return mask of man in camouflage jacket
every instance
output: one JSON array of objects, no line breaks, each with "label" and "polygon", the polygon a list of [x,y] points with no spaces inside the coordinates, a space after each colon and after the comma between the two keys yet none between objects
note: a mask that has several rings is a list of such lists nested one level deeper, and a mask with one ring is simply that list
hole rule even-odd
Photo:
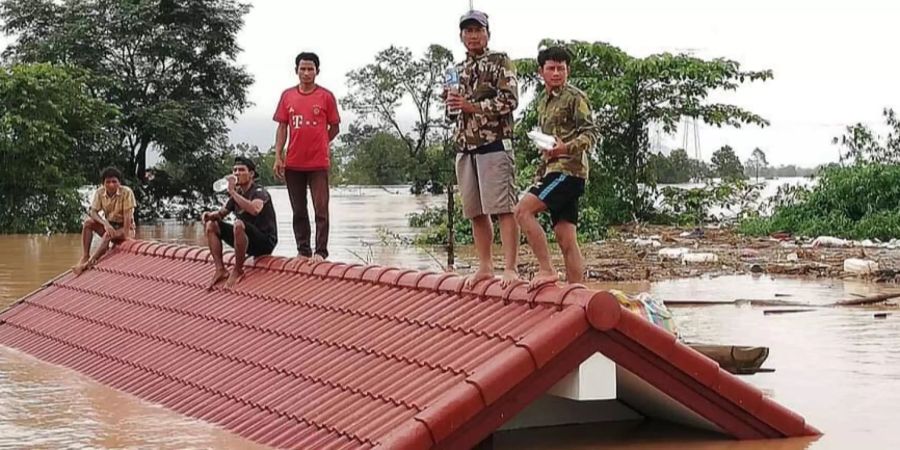
[{"label": "man in camouflage jacket", "polygon": [[479,11],[469,11],[460,18],[460,38],[468,51],[465,60],[457,66],[460,84],[458,89],[446,92],[447,111],[460,111],[453,116],[447,116],[456,123],[455,140],[457,145],[456,172],[465,216],[472,220],[473,233],[480,264],[477,272],[466,279],[466,286],[471,287],[480,281],[494,277],[492,255],[493,230],[491,215],[498,217],[505,262],[505,269],[501,278],[501,285],[505,287],[518,277],[516,267],[519,234],[518,225],[512,213],[518,198],[515,183],[515,167],[512,142],[513,134],[513,113],[518,104],[518,85],[514,66],[507,54],[488,50],[487,45],[490,35],[487,15]]},{"label": "man in camouflage jacket", "polygon": [[599,140],[598,129],[594,122],[589,100],[586,94],[568,83],[568,74],[570,58],[568,51],[561,47],[551,47],[540,52],[538,56],[538,71],[544,82],[544,91],[537,100],[538,123],[542,132],[555,137],[556,145],[551,149],[542,151],[542,165],[538,172],[542,177],[539,183],[531,188],[515,208],[515,215],[539,264],[539,271],[530,283],[532,288],[558,280],[558,275],[550,259],[547,239],[536,215],[548,209],[556,238],[563,255],[566,268],[567,283],[579,283],[583,280],[584,264],[577,242],[578,200],[583,193],[588,174],[590,155]]}]

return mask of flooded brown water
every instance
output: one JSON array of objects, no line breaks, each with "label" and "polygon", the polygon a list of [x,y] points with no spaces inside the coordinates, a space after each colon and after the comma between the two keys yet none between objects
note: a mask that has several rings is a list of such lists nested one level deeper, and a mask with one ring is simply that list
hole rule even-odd
[{"label": "flooded brown water", "polygon": [[[680,332],[687,342],[769,346],[772,353],[764,367],[776,368],[776,372],[743,378],[795,411],[826,433],[822,438],[748,442],[737,442],[716,435],[661,423],[634,423],[602,428],[580,426],[498,434],[494,440],[497,449],[747,449],[900,449],[900,433],[892,428],[900,419],[900,310],[885,319],[874,319],[874,308],[828,308],[800,314],[763,315],[764,308],[728,305],[710,305],[674,309]],[[14,350],[0,346],[0,449],[55,449],[66,448],[239,449],[260,447],[207,423],[185,417],[98,384],[74,372],[38,361]],[[412,197],[397,189],[338,190],[332,198],[331,255],[334,260],[437,270],[446,256],[408,246],[381,245],[379,228],[404,237],[412,234],[404,216],[440,199]],[[786,295],[785,299],[823,304],[861,294],[888,292],[896,287],[855,282],[759,277],[721,277],[660,282],[594,286],[635,292],[648,291],[663,299],[697,300],[768,299]],[[0,236],[0,307],[6,306],[67,269],[80,255],[78,235],[30,236]],[[139,238],[201,245],[205,242],[200,225],[165,224],[139,227]],[[273,188],[280,233],[276,255],[294,255],[286,192]]]}]

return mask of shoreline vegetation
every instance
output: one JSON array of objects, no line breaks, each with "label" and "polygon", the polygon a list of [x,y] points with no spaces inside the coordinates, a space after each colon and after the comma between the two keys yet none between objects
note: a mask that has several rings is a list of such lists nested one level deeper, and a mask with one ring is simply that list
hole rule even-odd
[{"label": "shoreline vegetation", "polygon": [[[228,171],[235,154],[256,159],[262,184],[273,185],[273,150],[227,141],[228,124],[246,110],[253,76],[236,60],[241,50],[236,39],[250,7],[233,0],[224,0],[195,12],[176,2],[161,8],[134,8],[117,3],[100,10],[91,3],[59,2],[32,9],[26,0],[5,0],[0,8],[0,30],[12,39],[0,58],[0,153],[0,233],[62,233],[79,231],[83,214],[77,188],[93,183],[101,166],[120,166],[138,199],[137,220],[146,224],[161,219],[191,220],[219,203],[211,183]],[[728,229],[728,239],[766,249],[765,243],[783,236],[824,237],[887,242],[900,237],[900,122],[892,108],[883,109],[885,135],[863,123],[851,124],[830,143],[840,150],[838,162],[815,168],[770,165],[771,154],[787,150],[721,146],[707,162],[690,158],[687,148],[661,151],[652,144],[651,132],[674,136],[685,119],[715,127],[768,127],[769,120],[718,95],[774,79],[771,69],[745,69],[739,61],[662,52],[638,58],[609,43],[546,38],[536,44],[565,46],[572,54],[569,82],[587,94],[603,139],[591,155],[591,175],[580,205],[579,239],[601,260],[616,259],[612,251],[641,254],[612,243],[630,227],[668,226],[686,230]],[[433,43],[418,55],[398,44],[381,50],[345,75],[346,95],[340,99],[341,109],[354,118],[332,147],[332,184],[408,185],[412,194],[428,193],[446,196],[448,207],[429,208],[408,218],[421,231],[416,244],[453,247],[471,241],[470,225],[457,214],[459,203],[454,196],[453,143],[440,98],[443,71],[453,60],[452,50]],[[520,190],[533,181],[538,151],[525,136],[537,123],[535,100],[521,106],[516,118],[515,157]],[[535,58],[515,59],[523,99],[535,97],[544,88],[537,76]],[[775,196],[761,200],[759,180],[782,176],[813,177],[814,183],[783,187]],[[646,268],[650,278],[680,272],[665,263]],[[404,126],[399,111],[411,107],[419,120],[412,126]],[[810,266],[789,271],[841,275],[836,269]],[[162,162],[149,168],[148,153],[158,153]],[[108,23],[140,24],[110,30]],[[691,188],[673,187],[671,183],[699,183]],[[727,252],[717,257],[724,261],[739,260]],[[216,48],[214,54],[197,53],[196,48]],[[594,270],[601,275],[609,268],[598,263]],[[128,53],[127,59],[97,57]],[[745,264],[733,263],[731,271],[745,270]],[[284,87],[271,87],[274,96]],[[796,257],[804,262],[803,247]]]}]

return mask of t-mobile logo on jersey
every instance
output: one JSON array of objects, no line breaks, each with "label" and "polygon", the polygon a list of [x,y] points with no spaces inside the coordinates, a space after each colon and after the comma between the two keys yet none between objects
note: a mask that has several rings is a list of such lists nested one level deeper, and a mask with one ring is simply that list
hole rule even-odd
[{"label": "t-mobile logo on jersey", "polygon": [[293,111],[290,116],[292,125],[294,129],[300,128],[304,123],[303,116],[299,114],[293,114]]},{"label": "t-mobile logo on jersey", "polygon": [[294,129],[299,129],[302,125],[311,126],[316,126],[319,122],[314,120],[315,121],[304,120],[304,116],[301,114],[295,114],[295,110],[291,107],[289,110],[290,121],[291,125]]}]

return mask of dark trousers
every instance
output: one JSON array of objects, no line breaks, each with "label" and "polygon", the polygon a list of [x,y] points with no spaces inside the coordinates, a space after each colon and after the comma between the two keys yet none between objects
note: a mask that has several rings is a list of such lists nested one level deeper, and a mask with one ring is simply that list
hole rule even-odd
[{"label": "dark trousers", "polygon": [[293,212],[293,231],[299,256],[312,257],[310,242],[311,233],[307,201],[307,187],[309,188],[315,213],[316,234],[315,253],[327,258],[328,254],[327,246],[329,230],[329,181],[328,170],[304,171],[285,169],[285,180]]}]

